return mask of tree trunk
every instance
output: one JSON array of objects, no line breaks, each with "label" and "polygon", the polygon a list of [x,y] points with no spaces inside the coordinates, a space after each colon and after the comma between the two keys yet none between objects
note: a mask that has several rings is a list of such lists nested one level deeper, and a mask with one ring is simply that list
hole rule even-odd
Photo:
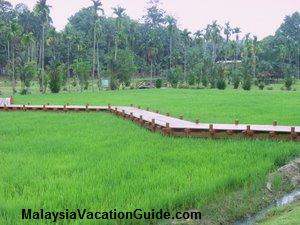
[{"label": "tree trunk", "polygon": [[13,96],[16,92],[16,88],[15,73],[15,55],[14,48],[14,44],[12,44],[12,84]]},{"label": "tree trunk", "polygon": [[8,40],[7,45],[7,61],[9,64],[10,58],[10,43]]},{"label": "tree trunk", "polygon": [[170,53],[169,66],[170,70],[172,67],[172,50],[173,46],[172,39],[172,35],[170,35],[170,46],[169,44],[170,49]]},{"label": "tree trunk", "polygon": [[46,86],[48,85],[44,84],[47,82],[45,82],[44,71],[44,65],[45,49],[45,26],[43,23],[42,32],[42,51],[41,72],[42,81],[43,93],[47,92],[46,91]]},{"label": "tree trunk", "polygon": [[184,83],[186,81],[187,75],[187,48],[185,45],[184,63]]},{"label": "tree trunk", "polygon": [[118,45],[118,39],[116,34],[115,41],[115,48],[114,61],[118,60],[117,59]]},{"label": "tree trunk", "polygon": [[67,76],[67,82],[69,85],[69,93],[71,91],[70,78],[70,42],[68,42],[68,60],[67,71],[68,69]]},{"label": "tree trunk", "polygon": [[151,59],[151,83],[153,86],[153,61]]},{"label": "tree trunk", "polygon": [[29,43],[27,50],[27,62],[29,63],[31,59],[30,56],[30,50],[31,46]]},{"label": "tree trunk", "polygon": [[299,46],[297,49],[297,69],[298,79],[300,79],[300,55]]},{"label": "tree trunk", "polygon": [[92,90],[94,93],[94,85],[95,69],[95,64],[96,58],[95,60],[96,56],[96,26],[94,23],[94,33],[93,48],[93,64],[92,79]]},{"label": "tree trunk", "polygon": [[101,82],[100,78],[101,80],[100,73],[100,66],[99,51],[99,43],[97,43],[97,71],[98,83],[97,81],[99,90],[101,90]]}]

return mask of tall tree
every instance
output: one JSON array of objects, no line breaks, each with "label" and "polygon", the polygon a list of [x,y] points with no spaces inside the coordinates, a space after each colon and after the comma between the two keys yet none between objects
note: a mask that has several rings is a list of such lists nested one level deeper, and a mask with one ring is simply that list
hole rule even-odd
[{"label": "tall tree", "polygon": [[93,25],[93,57],[92,82],[92,89],[94,92],[94,83],[96,67],[96,60],[97,42],[96,44],[97,38],[97,26],[100,24],[98,23],[99,17],[99,10],[102,14],[103,16],[104,12],[104,11],[102,7],[103,4],[102,4],[101,0],[92,0],[93,4],[93,20],[94,18]]},{"label": "tall tree", "polygon": [[224,29],[224,33],[226,37],[225,52],[225,61],[227,61],[230,48],[229,40],[231,36],[232,32],[232,27],[231,29],[230,24],[231,23],[227,22],[226,21]]},{"label": "tall tree", "polygon": [[235,69],[237,65],[237,61],[239,53],[239,34],[241,33],[241,29],[237,27],[233,29],[233,35],[234,33],[236,38],[235,39],[236,43],[235,44],[235,54],[234,61]]},{"label": "tall tree", "polygon": [[166,18],[167,26],[169,34],[169,69],[173,68],[172,67],[172,61],[173,45],[173,38],[176,27],[176,24],[177,22],[175,18],[171,16],[167,16]]},{"label": "tall tree", "polygon": [[115,47],[114,58],[115,62],[117,60],[118,46],[118,45],[122,30],[122,21],[125,16],[126,16],[125,12],[125,8],[120,7],[122,6],[118,6],[113,8],[113,12],[116,16],[116,26],[115,43]]},{"label": "tall tree", "polygon": [[40,43],[40,49],[39,60],[41,71],[41,75],[40,88],[41,92],[45,93],[46,91],[47,85],[45,81],[45,76],[44,72],[45,68],[45,47],[46,31],[47,27],[52,21],[50,17],[50,7],[51,6],[47,5],[47,0],[38,0],[37,4],[35,6],[34,11],[36,15],[39,19],[41,24],[42,30],[41,38]]},{"label": "tall tree", "polygon": [[187,75],[187,56],[188,48],[190,44],[191,40],[190,34],[192,33],[190,32],[186,29],[184,29],[184,30],[181,35],[182,35],[183,42],[184,48],[184,81],[186,81]]},{"label": "tall tree", "polygon": [[14,22],[12,22],[11,25],[11,44],[12,50],[11,48],[12,54],[11,66],[12,72],[12,87],[13,93],[14,95],[17,91],[16,90],[16,49],[19,47],[20,43],[20,39],[22,32],[22,28],[18,23]]}]

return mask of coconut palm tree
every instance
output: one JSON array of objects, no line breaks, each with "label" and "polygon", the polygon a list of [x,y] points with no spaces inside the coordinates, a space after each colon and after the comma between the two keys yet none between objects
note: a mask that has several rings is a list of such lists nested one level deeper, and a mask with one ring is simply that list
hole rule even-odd
[{"label": "coconut palm tree", "polygon": [[171,70],[172,66],[172,60],[173,44],[173,37],[176,26],[176,24],[177,22],[175,18],[171,16],[167,16],[166,19],[169,35],[169,67]]},{"label": "coconut palm tree", "polygon": [[15,50],[17,46],[17,43],[19,43],[19,40],[18,40],[21,35],[22,31],[22,27],[16,22],[12,22],[10,26],[10,30],[11,34],[10,36],[11,38],[11,42],[12,62],[11,68],[12,70],[12,86],[13,94],[17,93],[16,92],[16,85],[15,68]]},{"label": "coconut palm tree", "polygon": [[181,34],[183,40],[184,50],[184,81],[186,80],[187,74],[187,51],[191,41],[191,37],[190,36],[191,32],[190,32],[186,29],[184,29],[184,30]]},{"label": "coconut palm tree", "polygon": [[224,32],[224,33],[226,37],[225,53],[225,60],[227,63],[228,53],[230,48],[229,44],[229,40],[231,36],[233,30],[232,29],[230,26],[230,24],[229,22],[225,23]]},{"label": "coconut palm tree", "polygon": [[46,29],[47,25],[51,22],[50,13],[50,7],[52,6],[47,5],[47,0],[38,0],[37,4],[35,5],[34,12],[35,14],[39,19],[41,23],[42,29],[42,31],[40,43],[40,48],[39,61],[41,69],[41,74],[40,91],[44,93],[46,92],[46,85],[44,73],[45,61],[45,45],[46,33]]},{"label": "coconut palm tree", "polygon": [[150,75],[151,73],[151,81],[152,85],[154,83],[153,80],[153,66],[154,60],[156,56],[158,53],[158,49],[156,47],[152,47],[152,46],[148,48],[147,52],[147,56],[149,63],[150,61],[151,70]]},{"label": "coconut palm tree", "polygon": [[116,28],[115,43],[115,49],[114,58],[115,62],[117,60],[118,46],[119,39],[121,35],[122,25],[122,21],[125,16],[126,16],[125,12],[125,8],[120,7],[122,6],[118,6],[113,8],[113,13],[117,16],[116,21]]},{"label": "coconut palm tree", "polygon": [[34,40],[34,36],[32,32],[29,33],[25,34],[24,34],[22,38],[22,44],[26,49],[27,47],[27,62],[29,63],[31,60],[31,52],[30,54],[31,47],[32,43],[33,45]]},{"label": "coconut palm tree", "polygon": [[98,12],[100,11],[102,14],[103,16],[104,12],[104,11],[102,7],[103,4],[102,4],[101,0],[92,0],[93,4],[93,11],[94,15],[93,16],[94,20],[93,35],[93,61],[92,78],[92,91],[94,91],[94,82],[96,66],[96,60],[97,42],[96,44],[97,38],[97,26],[99,26],[98,19],[99,21],[99,16]]},{"label": "coconut palm tree", "polygon": [[239,34],[241,33],[241,29],[237,27],[233,29],[233,34],[237,35],[236,36],[236,40],[235,53],[234,61],[235,67],[236,67],[238,55],[239,53]]}]

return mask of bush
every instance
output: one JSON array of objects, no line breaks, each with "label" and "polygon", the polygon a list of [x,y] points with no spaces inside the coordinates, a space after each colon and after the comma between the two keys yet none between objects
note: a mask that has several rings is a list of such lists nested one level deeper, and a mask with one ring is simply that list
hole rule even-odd
[{"label": "bush", "polygon": [[29,94],[30,92],[30,88],[32,80],[36,77],[38,73],[37,66],[36,62],[34,61],[30,61],[32,62],[25,63],[25,64],[22,69],[20,76],[21,81],[22,83],[23,89],[20,94],[23,95]]},{"label": "bush", "polygon": [[238,76],[234,76],[233,81],[233,85],[234,89],[238,89],[240,84],[240,78]]},{"label": "bush", "polygon": [[59,93],[62,85],[63,80],[63,76],[65,76],[65,65],[63,64],[54,63],[50,66],[49,77],[49,87],[52,93]]},{"label": "bush", "polygon": [[162,82],[163,84],[162,79],[157,79],[155,83],[155,87],[158,89],[160,89],[162,86]]},{"label": "bush", "polygon": [[243,89],[248,91],[251,90],[252,82],[251,83],[251,78],[249,76],[245,76],[243,82],[243,86],[242,87]]},{"label": "bush", "polygon": [[[88,88],[88,83],[89,75],[91,70],[91,66],[89,62],[87,61],[76,61],[72,66],[73,70],[77,77],[78,78],[81,90],[82,92],[83,90]],[[77,83],[74,79],[73,85],[74,87],[78,84]]]},{"label": "bush", "polygon": [[167,77],[168,82],[170,83],[173,88],[176,88],[178,84],[180,76],[181,76],[182,72],[182,68],[178,66],[175,68],[171,68],[173,69],[168,70]]},{"label": "bush", "polygon": [[110,89],[113,90],[117,90],[119,88],[119,84],[117,80],[116,79],[112,79],[110,83]]},{"label": "bush", "polygon": [[287,90],[291,90],[291,88],[293,84],[293,78],[291,76],[287,76],[285,79],[285,80],[284,84]]},{"label": "bush", "polygon": [[202,79],[202,85],[205,87],[209,86],[208,85],[208,80],[206,76],[203,76]]},{"label": "bush", "polygon": [[270,86],[265,89],[269,90],[273,90],[273,88],[274,87]]},{"label": "bush", "polygon": [[184,83],[180,83],[178,86],[179,89],[189,89],[189,85]]},{"label": "bush", "polygon": [[258,86],[260,90],[263,90],[265,86],[266,85],[262,82],[258,83],[257,87]]},{"label": "bush", "polygon": [[226,81],[224,79],[220,78],[219,80],[218,78],[217,84],[217,88],[220,90],[225,90],[226,88]]},{"label": "bush", "polygon": [[234,69],[232,72],[232,81],[234,89],[238,89],[240,85],[241,81],[240,77],[242,76],[242,75],[239,69]]}]

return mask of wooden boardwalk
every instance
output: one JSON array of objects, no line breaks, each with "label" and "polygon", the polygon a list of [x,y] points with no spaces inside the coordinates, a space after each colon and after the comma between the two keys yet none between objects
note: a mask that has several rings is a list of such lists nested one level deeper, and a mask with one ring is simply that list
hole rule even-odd
[{"label": "wooden boardwalk", "polygon": [[237,121],[233,124],[219,124],[199,123],[199,121],[191,122],[183,119],[182,117],[178,118],[171,117],[169,114],[163,115],[158,112],[152,112],[148,109],[144,110],[139,107],[111,106],[92,106],[88,105],[84,106],[60,105],[26,105],[0,105],[0,110],[7,111],[56,111],[67,112],[71,111],[80,112],[94,112],[105,111],[113,113],[121,117],[132,121],[152,131],[161,133],[166,136],[194,137],[211,138],[238,138],[261,139],[288,140],[300,141],[300,126],[279,126],[276,121],[271,125],[259,125],[241,124]]}]

